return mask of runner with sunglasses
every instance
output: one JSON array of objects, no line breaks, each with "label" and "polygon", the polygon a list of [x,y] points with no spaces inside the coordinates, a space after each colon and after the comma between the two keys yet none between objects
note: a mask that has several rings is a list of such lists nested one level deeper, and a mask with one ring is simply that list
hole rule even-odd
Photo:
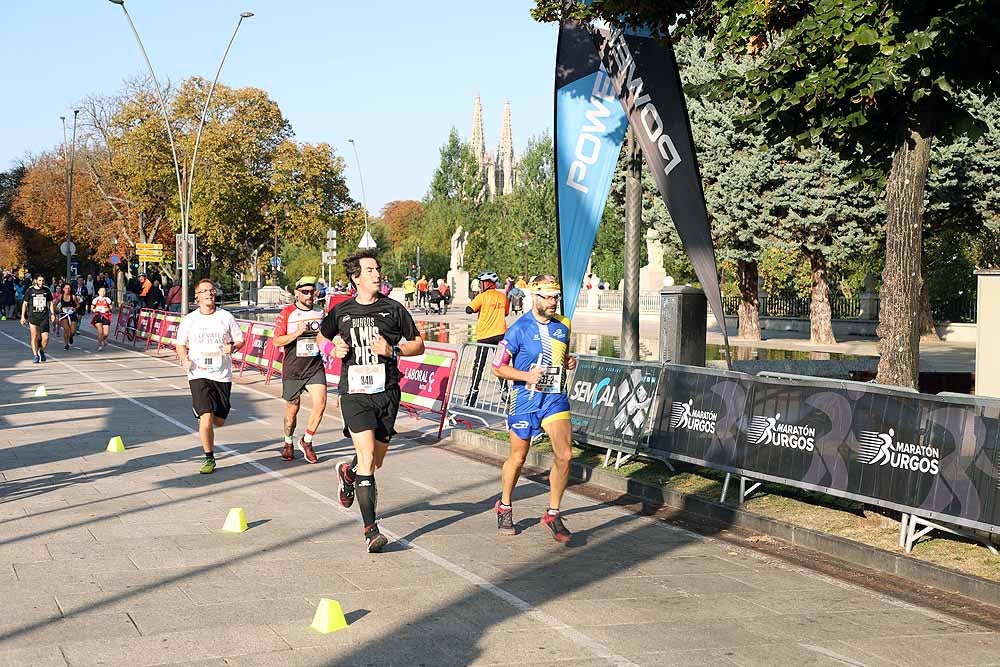
[{"label": "runner with sunglasses", "polygon": [[502,494],[495,507],[500,535],[515,535],[512,513],[512,496],[533,437],[544,432],[550,437],[554,457],[549,476],[550,494],[549,506],[542,519],[542,524],[549,528],[555,540],[564,543],[571,541],[571,532],[565,527],[559,508],[568,480],[572,450],[572,431],[569,400],[565,392],[565,371],[575,369],[578,361],[568,354],[571,321],[557,312],[561,289],[553,276],[538,276],[528,287],[533,296],[532,310],[521,317],[509,328],[498,346],[493,365],[493,374],[499,378],[514,382],[509,398],[507,423],[511,448],[502,470]]},{"label": "runner with sunglasses", "polygon": [[295,302],[285,307],[279,314],[275,324],[272,344],[285,348],[282,364],[282,395],[286,403],[284,423],[284,438],[281,455],[285,461],[294,460],[294,436],[300,404],[300,397],[304,390],[310,395],[312,409],[305,433],[299,440],[298,447],[308,463],[315,464],[318,460],[313,447],[313,439],[323,417],[327,400],[327,388],[324,364],[317,342],[317,335],[324,315],[322,310],[314,308],[316,293],[316,278],[312,276],[302,276],[295,285]]}]

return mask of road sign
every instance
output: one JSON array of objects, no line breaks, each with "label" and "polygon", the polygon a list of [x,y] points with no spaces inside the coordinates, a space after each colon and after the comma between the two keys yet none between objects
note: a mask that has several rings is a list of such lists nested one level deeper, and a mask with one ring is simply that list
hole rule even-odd
[{"label": "road sign", "polygon": [[136,248],[137,252],[141,253],[145,251],[158,251],[162,252],[163,248],[163,244],[157,243],[137,243]]},{"label": "road sign", "polygon": [[121,260],[120,256],[116,254],[112,254],[109,258],[109,262],[113,265],[118,265],[121,261]]},{"label": "road sign", "polygon": [[65,256],[70,256],[76,254],[76,247],[74,243],[70,241],[66,241],[61,244],[60,249],[61,253]]},{"label": "road sign", "polygon": [[369,231],[365,231],[364,235],[358,245],[359,248],[366,249],[373,249],[377,247],[377,243],[372,236]]},{"label": "road sign", "polygon": [[336,239],[328,239],[326,245],[327,250],[336,250],[337,248],[337,243]]},{"label": "road sign", "polygon": [[[188,234],[187,242],[188,256],[188,269],[194,271],[197,252],[195,234]],[[175,255],[178,268],[182,268],[185,251],[182,234],[175,234]]]},{"label": "road sign", "polygon": [[280,256],[276,257],[271,257],[271,269],[281,270],[281,257]]},{"label": "road sign", "polygon": [[332,265],[336,264],[336,252],[330,252],[324,251],[322,254],[322,264]]},{"label": "road sign", "polygon": [[144,256],[158,258],[163,258],[163,250],[140,250],[136,253],[141,257]]},{"label": "road sign", "polygon": [[327,230],[327,238],[328,240],[332,240],[337,238],[337,231],[331,228]]}]

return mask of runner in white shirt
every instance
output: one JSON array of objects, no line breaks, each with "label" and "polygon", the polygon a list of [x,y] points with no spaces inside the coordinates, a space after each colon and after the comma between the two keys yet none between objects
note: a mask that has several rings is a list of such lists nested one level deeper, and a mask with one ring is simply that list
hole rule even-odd
[{"label": "runner in white shirt", "polygon": [[206,458],[199,472],[206,475],[214,472],[216,465],[214,454],[214,429],[223,425],[230,411],[230,398],[232,383],[232,354],[241,348],[244,342],[242,333],[234,317],[227,311],[215,307],[216,290],[211,280],[203,279],[195,286],[195,298],[199,309],[188,314],[182,319],[177,332],[176,351],[187,374],[192,395],[193,411],[199,422],[199,433],[203,450]]}]

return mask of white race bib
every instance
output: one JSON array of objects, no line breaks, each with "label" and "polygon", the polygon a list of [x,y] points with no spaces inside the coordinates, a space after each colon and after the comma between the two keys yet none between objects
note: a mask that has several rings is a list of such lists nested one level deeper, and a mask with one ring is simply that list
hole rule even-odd
[{"label": "white race bib", "polygon": [[[542,366],[543,373],[537,384],[528,386],[528,389],[542,393],[560,393],[562,390],[562,382],[563,374],[561,366]],[[537,364],[532,364],[533,369]]]},{"label": "white race bib", "polygon": [[213,349],[211,348],[198,350],[193,356],[196,365],[202,369],[207,370],[214,370],[222,368],[222,353],[219,347]]},{"label": "white race bib", "polygon": [[71,315],[75,313],[75,308],[71,307],[63,307],[61,312],[65,315]]},{"label": "white race bib", "polygon": [[41,312],[45,310],[47,304],[47,300],[44,295],[35,294],[32,298],[32,307],[33,311],[37,312]]},{"label": "white race bib", "polygon": [[296,357],[316,357],[319,353],[318,341],[314,338],[303,339],[301,338],[296,341]]},{"label": "white race bib", "polygon": [[348,389],[350,394],[371,394],[380,393],[385,390],[385,368],[383,364],[373,364],[371,365],[354,365],[349,367],[348,372]]}]

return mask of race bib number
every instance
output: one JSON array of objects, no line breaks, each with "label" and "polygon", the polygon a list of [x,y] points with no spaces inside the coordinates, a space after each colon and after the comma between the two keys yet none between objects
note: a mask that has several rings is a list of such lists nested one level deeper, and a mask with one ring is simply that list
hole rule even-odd
[{"label": "race bib number", "polygon": [[[543,374],[536,385],[527,387],[531,390],[543,393],[558,393],[562,391],[562,382],[563,374],[561,366],[543,366]],[[532,368],[536,367],[533,363]]]},{"label": "race bib number", "polygon": [[64,315],[71,315],[75,313],[75,308],[71,307],[64,307],[63,306],[62,311]]},{"label": "race bib number", "polygon": [[205,370],[214,370],[222,368],[222,354],[221,349],[217,349],[200,350],[194,358],[196,365]]},{"label": "race bib number", "polygon": [[32,298],[32,307],[33,311],[38,312],[43,312],[46,308],[47,301],[44,295],[34,295]]},{"label": "race bib number", "polygon": [[350,394],[371,394],[380,393],[385,390],[385,368],[383,364],[374,364],[370,365],[355,365],[348,368],[348,390]]},{"label": "race bib number", "polygon": [[299,338],[296,342],[296,357],[316,357],[319,353],[319,348],[316,338],[304,339]]}]

